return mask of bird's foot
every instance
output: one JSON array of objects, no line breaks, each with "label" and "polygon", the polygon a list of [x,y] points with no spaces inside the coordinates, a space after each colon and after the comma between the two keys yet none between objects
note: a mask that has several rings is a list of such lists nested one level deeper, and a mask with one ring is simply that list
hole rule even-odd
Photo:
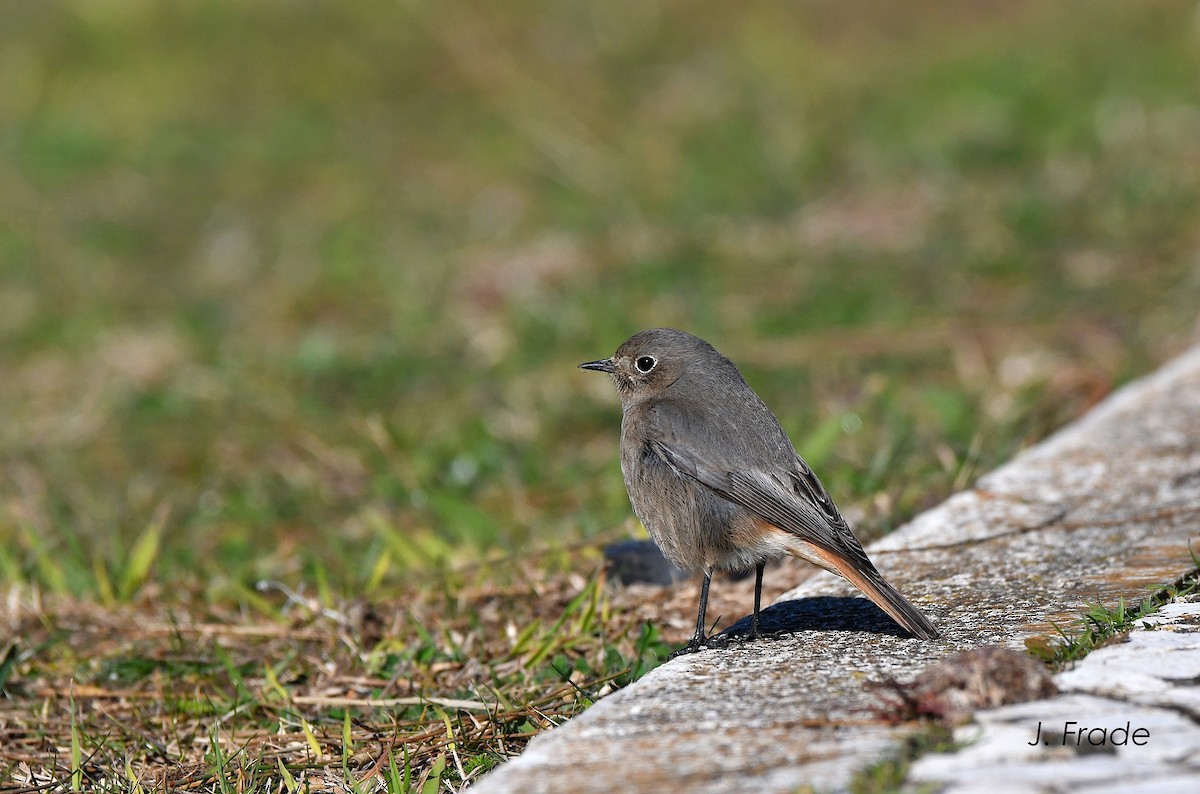
[{"label": "bird's foot", "polygon": [[729,646],[732,639],[729,635],[719,634],[706,637],[696,636],[686,645],[676,650],[669,655],[668,660],[681,656],[699,652],[703,650],[725,648]]},{"label": "bird's foot", "polygon": [[707,647],[705,641],[699,638],[694,638],[688,644],[670,653],[667,660],[672,660],[678,657],[699,652]]},{"label": "bird's foot", "polygon": [[748,645],[754,643],[775,641],[790,636],[790,632],[783,630],[768,631],[751,629],[750,631],[743,633],[724,634],[719,636],[723,646],[731,647]]}]

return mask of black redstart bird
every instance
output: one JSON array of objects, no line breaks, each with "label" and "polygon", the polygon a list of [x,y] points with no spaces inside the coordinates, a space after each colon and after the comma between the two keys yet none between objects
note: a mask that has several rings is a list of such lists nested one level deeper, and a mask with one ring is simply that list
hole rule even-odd
[{"label": "black redstart bird", "polygon": [[798,454],[772,412],[745,381],[737,367],[704,340],[674,329],[653,329],[634,334],[609,358],[580,364],[581,368],[610,373],[622,402],[621,467],[633,509],[668,560],[689,573],[704,573],[694,637],[680,652],[693,652],[707,645],[705,614],[713,569],[756,570],[754,609],[750,638],[758,637],[762,578],[765,562],[788,553],[845,577],[911,634],[927,640],[938,637],[937,628],[879,574],[816,475]]}]

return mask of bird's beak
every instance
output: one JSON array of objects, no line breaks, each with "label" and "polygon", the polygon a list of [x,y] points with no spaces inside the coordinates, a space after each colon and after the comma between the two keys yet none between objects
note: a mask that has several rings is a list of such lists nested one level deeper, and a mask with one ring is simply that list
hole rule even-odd
[{"label": "bird's beak", "polygon": [[610,374],[616,371],[615,362],[611,358],[581,363],[578,368],[605,372]]}]

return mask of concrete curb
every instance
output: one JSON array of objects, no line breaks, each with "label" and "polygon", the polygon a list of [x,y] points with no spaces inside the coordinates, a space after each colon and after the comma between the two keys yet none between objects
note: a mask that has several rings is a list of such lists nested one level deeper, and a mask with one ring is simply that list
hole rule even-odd
[{"label": "concrete curb", "polygon": [[625,791],[770,792],[846,789],[855,772],[893,753],[913,726],[889,727],[878,719],[880,696],[870,683],[912,679],[925,666],[964,649],[997,644],[1020,648],[1025,639],[1054,632],[1054,624],[1073,626],[1087,602],[1140,601],[1146,589],[1175,580],[1193,568],[1187,542],[1200,549],[1200,346],[1108,398],[1084,417],[876,544],[870,553],[883,573],[931,617],[945,635],[939,642],[905,638],[886,616],[844,582],[826,573],[813,577],[765,611],[766,628],[790,632],[781,639],[678,658],[600,702],[565,725],[533,740],[524,754],[493,771],[473,788],[479,792]]}]

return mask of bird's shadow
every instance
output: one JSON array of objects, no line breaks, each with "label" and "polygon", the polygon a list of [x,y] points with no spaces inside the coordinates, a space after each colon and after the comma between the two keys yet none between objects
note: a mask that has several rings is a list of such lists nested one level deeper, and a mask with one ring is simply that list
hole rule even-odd
[{"label": "bird's shadow", "polygon": [[[865,632],[907,638],[911,635],[871,601],[863,598],[843,596],[815,596],[774,604],[760,611],[760,632],[765,635],[784,635],[806,630],[827,631],[835,630]],[[752,616],[745,616],[719,633],[734,640],[748,635],[751,627]]]}]

